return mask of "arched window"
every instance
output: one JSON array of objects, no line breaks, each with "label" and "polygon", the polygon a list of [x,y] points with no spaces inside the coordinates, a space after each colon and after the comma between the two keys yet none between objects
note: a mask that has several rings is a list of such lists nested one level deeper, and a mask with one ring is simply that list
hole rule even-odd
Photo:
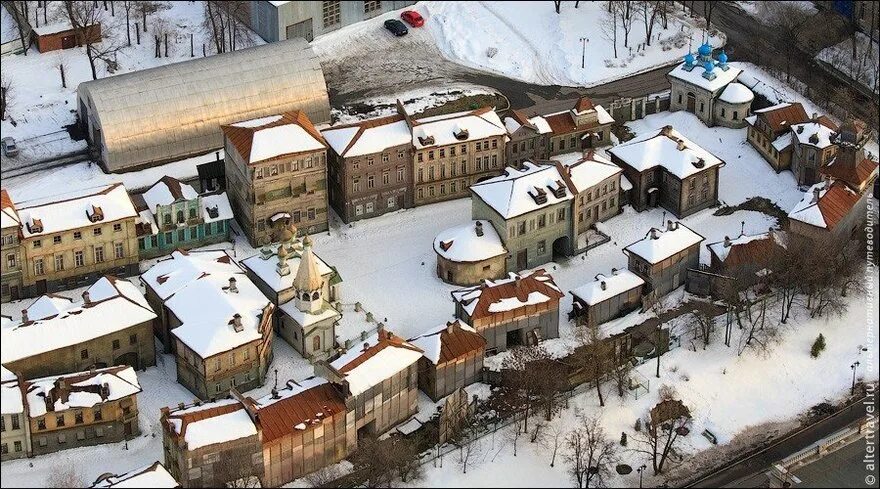
[{"label": "arched window", "polygon": [[313,343],[313,351],[319,351],[321,347],[321,339],[320,335],[315,335],[317,336],[314,336],[312,341]]},{"label": "arched window", "polygon": [[312,300],[317,300],[321,297],[320,296],[318,291],[314,291],[312,295]]},{"label": "arched window", "polygon": [[185,222],[185,218],[183,210],[178,210],[177,213],[177,221],[178,223],[182,223]]},{"label": "arched window", "polygon": [[309,294],[308,292],[304,292],[302,295],[302,300],[307,301],[309,301]]}]

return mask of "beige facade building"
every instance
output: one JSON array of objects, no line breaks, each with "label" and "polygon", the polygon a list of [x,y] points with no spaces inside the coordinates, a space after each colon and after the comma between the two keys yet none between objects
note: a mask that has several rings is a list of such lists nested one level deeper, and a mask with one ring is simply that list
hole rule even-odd
[{"label": "beige facade building", "polygon": [[505,166],[505,146],[507,139],[507,131],[496,113],[489,107],[476,110],[410,120],[414,153],[414,204],[421,205],[468,196],[468,187],[476,182],[500,174]]},{"label": "beige facade building", "polygon": [[163,327],[159,330],[173,345],[177,367],[178,381],[201,399],[222,397],[233,388],[249,390],[262,385],[273,356],[272,344],[274,304],[267,299],[225,251],[203,251],[185,252],[177,251],[168,258],[157,263],[140,278],[148,289],[147,297],[153,303],[161,303]]},{"label": "beige facade building", "polygon": [[498,279],[507,276],[507,250],[491,222],[487,220],[477,220],[442,231],[435,239],[433,245],[437,258],[437,276],[448,283],[459,285],[476,285],[487,279]]},{"label": "beige facade building", "polygon": [[309,234],[328,230],[328,209],[326,145],[323,138],[302,111],[295,111],[223,126],[227,191],[237,221],[253,246],[279,240],[284,229],[293,222],[302,233]]},{"label": "beige facade building", "polygon": [[23,297],[31,297],[50,292],[74,288],[91,283],[107,273],[124,276],[137,274],[138,270],[137,213],[123,184],[114,184],[108,186],[88,189],[20,203],[16,205],[21,222],[21,242]]},{"label": "beige facade building", "polygon": [[809,117],[801,103],[783,103],[757,110],[745,120],[748,125],[747,134],[747,140],[768,162],[777,173],[791,168],[793,149],[793,141],[790,129],[792,125],[808,121]]},{"label": "beige facade building", "polygon": [[0,383],[0,461],[10,460],[25,457],[31,454],[30,426],[28,420],[24,401],[25,395],[20,380],[10,371],[4,367],[0,367],[2,374],[2,383]]},{"label": "beige facade building", "polygon": [[0,255],[2,255],[2,270],[0,270],[0,301],[5,302],[12,300],[17,300],[21,297],[23,290],[22,274],[21,237],[21,222],[14,204],[5,189],[0,191]]},{"label": "beige facade building", "polygon": [[574,198],[572,202],[572,217],[571,221],[574,253],[585,250],[592,244],[590,240],[600,237],[595,232],[595,225],[619,214],[622,207],[620,195],[622,169],[607,159],[589,152],[585,157],[569,165],[565,165],[555,162],[558,171],[568,186]]},{"label": "beige facade building", "polygon": [[131,367],[117,366],[112,367],[26,381],[24,385],[31,436],[33,455],[40,455],[64,449],[119,442],[139,435],[137,395],[141,390],[136,374]]},{"label": "beige facade building", "polygon": [[153,325],[156,315],[136,286],[126,280],[104,277],[83,292],[81,301],[53,294],[42,296],[23,311],[21,321],[2,328],[2,364],[17,374],[29,378],[87,370],[91,367],[103,367],[115,365],[128,365],[137,369],[143,369],[156,363],[153,335]]}]

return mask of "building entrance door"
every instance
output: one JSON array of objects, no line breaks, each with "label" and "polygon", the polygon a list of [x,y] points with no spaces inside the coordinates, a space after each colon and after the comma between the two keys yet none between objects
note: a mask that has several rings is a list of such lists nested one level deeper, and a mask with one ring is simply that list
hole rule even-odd
[{"label": "building entrance door", "polygon": [[523,270],[527,268],[528,266],[527,254],[527,250],[522,250],[517,253],[517,271]]},{"label": "building entrance door", "polygon": [[687,111],[693,113],[695,113],[695,95],[691,92],[690,91],[687,95]]}]

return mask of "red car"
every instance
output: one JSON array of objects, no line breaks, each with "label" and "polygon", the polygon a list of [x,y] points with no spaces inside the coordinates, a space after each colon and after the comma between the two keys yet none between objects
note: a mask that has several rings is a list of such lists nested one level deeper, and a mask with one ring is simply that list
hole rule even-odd
[{"label": "red car", "polygon": [[416,11],[409,10],[405,11],[401,14],[401,18],[411,26],[414,27],[420,27],[424,25],[424,20],[422,16]]}]

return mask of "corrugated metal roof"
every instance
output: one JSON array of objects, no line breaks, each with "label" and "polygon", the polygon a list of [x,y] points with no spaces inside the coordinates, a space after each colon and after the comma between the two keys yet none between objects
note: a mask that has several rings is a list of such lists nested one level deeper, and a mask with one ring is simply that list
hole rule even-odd
[{"label": "corrugated metal roof", "polygon": [[293,39],[81,83],[78,88],[79,109],[87,108],[91,137],[99,135],[103,164],[111,171],[126,171],[205,153],[224,146],[220,125],[300,109],[315,123],[328,122],[330,110],[326,86],[319,61],[309,45],[303,39]]},{"label": "corrugated metal roof", "polygon": [[341,413],[344,415],[346,408],[344,400],[331,383],[324,383],[258,409],[258,417],[263,433],[263,443],[269,443],[284,436],[297,431],[304,431],[319,423],[324,419]]}]

